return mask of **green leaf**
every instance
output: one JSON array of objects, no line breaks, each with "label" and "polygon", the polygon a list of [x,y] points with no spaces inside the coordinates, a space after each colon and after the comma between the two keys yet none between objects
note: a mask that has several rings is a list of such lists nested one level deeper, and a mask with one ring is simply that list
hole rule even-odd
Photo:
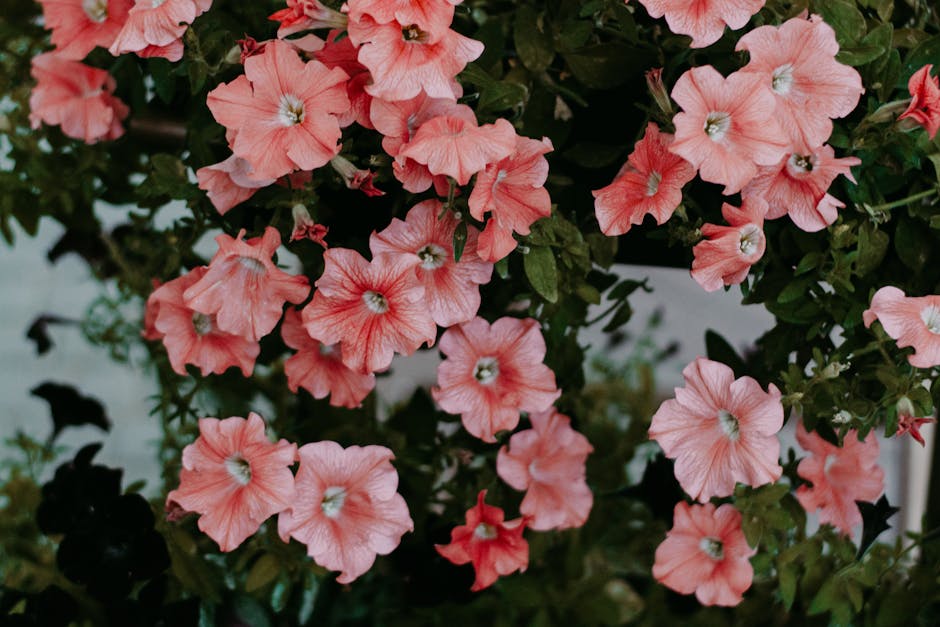
[{"label": "green leaf", "polygon": [[817,0],[814,4],[818,12],[823,18],[825,22],[835,30],[837,41],[843,47],[858,41],[859,37],[866,32],[865,18],[857,8],[854,1],[846,0]]},{"label": "green leaf", "polygon": [[468,233],[467,223],[465,221],[461,221],[457,226],[453,235],[454,262],[459,262],[461,258],[467,241]]},{"label": "green leaf", "polygon": [[793,563],[778,567],[778,571],[779,591],[785,608],[788,612],[792,608],[796,593],[798,567]]},{"label": "green leaf", "polygon": [[905,85],[911,75],[925,65],[931,63],[936,64],[938,59],[940,59],[940,35],[938,35],[922,41],[912,49],[905,60],[901,78]]},{"label": "green leaf", "polygon": [[633,313],[633,309],[628,301],[624,301],[615,311],[609,322],[603,327],[602,332],[609,333],[618,329],[629,321],[632,317]]},{"label": "green leaf", "polygon": [[646,68],[653,60],[651,53],[620,43],[613,42],[582,47],[576,51],[563,54],[574,77],[587,87],[598,89],[609,89],[623,84],[639,71],[631,68]]},{"label": "green leaf", "polygon": [[549,302],[554,303],[558,301],[558,275],[557,266],[554,254],[548,246],[533,246],[524,257],[524,270],[529,281],[535,291]]},{"label": "green leaf", "polygon": [[551,34],[545,31],[545,14],[537,14],[534,8],[525,4],[516,10],[513,35],[516,50],[523,64],[530,70],[534,72],[544,71],[552,62],[555,56]]},{"label": "green leaf", "polygon": [[251,568],[247,576],[245,583],[245,588],[246,592],[252,592],[264,587],[272,582],[277,577],[281,570],[278,559],[273,555],[268,553],[262,555],[254,564]]},{"label": "green leaf", "polygon": [[890,237],[870,222],[865,222],[859,231],[858,244],[858,256],[855,261],[855,271],[858,276],[864,276],[878,267],[886,255],[890,241]]},{"label": "green leaf", "polygon": [[914,271],[919,271],[924,268],[930,256],[932,245],[930,238],[922,227],[918,225],[912,220],[904,218],[898,224],[894,237],[895,250],[903,263]]},{"label": "green leaf", "polygon": [[737,377],[743,376],[747,371],[745,363],[732,346],[719,334],[710,329],[705,332],[706,355],[709,359],[720,362],[730,367]]}]

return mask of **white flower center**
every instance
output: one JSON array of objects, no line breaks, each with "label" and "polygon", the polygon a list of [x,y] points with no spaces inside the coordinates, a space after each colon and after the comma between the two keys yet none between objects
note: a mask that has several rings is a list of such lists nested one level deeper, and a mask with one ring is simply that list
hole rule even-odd
[{"label": "white flower center", "polygon": [[364,303],[370,311],[376,314],[383,314],[387,312],[389,308],[388,300],[381,294],[371,290],[367,290],[362,297]]},{"label": "white flower center", "polygon": [[703,537],[699,544],[700,549],[713,560],[719,561],[723,559],[723,543],[718,538],[708,537]]},{"label": "white flower center", "polygon": [[763,236],[761,229],[753,224],[748,224],[740,229],[739,251],[745,256],[750,256],[756,253]]},{"label": "white flower center", "polygon": [[920,316],[926,327],[932,334],[940,334],[940,309],[934,305],[930,305],[921,310]]},{"label": "white flower center", "polygon": [[286,94],[281,97],[278,113],[279,118],[282,124],[287,127],[300,124],[304,121],[304,103],[296,96],[290,94]]},{"label": "white flower center", "polygon": [[246,485],[250,482],[252,474],[250,463],[240,453],[237,453],[227,458],[224,463],[226,469],[230,476],[236,480],[241,485]]},{"label": "white flower center", "polygon": [[506,170],[504,169],[500,169],[497,173],[496,179],[496,183],[498,183],[502,182],[506,178],[508,174]]},{"label": "white flower center", "polygon": [[781,95],[785,95],[789,93],[792,87],[793,81],[793,68],[792,64],[787,63],[775,69],[772,75],[771,87],[774,92]]},{"label": "white flower center", "polygon": [[722,432],[732,441],[736,441],[740,438],[739,420],[732,414],[726,410],[720,409],[717,416]]},{"label": "white flower center", "polygon": [[731,123],[731,119],[730,114],[723,112],[710,112],[706,118],[704,126],[705,133],[714,141],[719,141],[723,139],[729,130]]},{"label": "white flower center", "polygon": [[108,0],[82,0],[82,8],[87,17],[92,21],[96,23],[101,23],[107,20],[108,16],[108,8],[107,6]]},{"label": "white flower center", "polygon": [[654,170],[649,176],[647,180],[646,191],[646,196],[651,197],[657,194],[662,178],[662,174]]},{"label": "white flower center", "polygon": [[151,2],[152,8],[156,9],[157,8],[161,6],[167,0],[152,0]]},{"label": "white flower center", "polygon": [[336,345],[327,345],[321,343],[319,346],[319,354],[323,356],[331,356],[335,354],[336,350]]},{"label": "white flower center", "polygon": [[828,474],[831,468],[838,460],[836,456],[832,454],[826,456],[824,463],[824,474]]},{"label": "white flower center", "polygon": [[192,323],[197,335],[202,336],[209,334],[213,329],[213,324],[211,316],[203,314],[195,311],[192,318]]},{"label": "white flower center", "polygon": [[251,272],[251,273],[260,275],[266,273],[265,265],[259,260],[253,257],[245,256],[239,256],[237,257],[239,264]]},{"label": "white flower center", "polygon": [[497,378],[499,374],[499,367],[498,360],[493,357],[484,357],[479,359],[474,368],[473,373],[473,377],[480,383],[484,385],[488,385],[494,382]]},{"label": "white flower center", "polygon": [[427,270],[434,270],[443,266],[446,260],[447,254],[445,249],[433,243],[430,243],[420,249],[416,253],[421,260],[421,267]]},{"label": "white flower center", "polygon": [[474,536],[479,539],[490,540],[497,538],[498,534],[496,527],[487,523],[481,523],[474,529]]},{"label": "white flower center", "polygon": [[798,174],[812,172],[814,168],[814,159],[813,155],[806,155],[792,154],[788,161],[789,168],[793,173]]},{"label": "white flower center", "polygon": [[347,496],[347,492],[344,488],[336,486],[332,486],[327,488],[324,492],[321,504],[321,509],[326,516],[330,518],[334,518],[338,516],[343,506]]}]

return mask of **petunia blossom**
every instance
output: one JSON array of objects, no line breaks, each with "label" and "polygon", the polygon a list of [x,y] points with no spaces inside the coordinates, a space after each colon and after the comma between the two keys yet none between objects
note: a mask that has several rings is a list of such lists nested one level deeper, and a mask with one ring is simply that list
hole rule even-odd
[{"label": "petunia blossom", "polygon": [[135,5],[131,7],[122,28],[112,43],[109,50],[115,56],[129,52],[140,53],[149,49],[166,50],[178,43],[180,56],[173,54],[147,55],[151,56],[165,56],[177,61],[181,57],[182,47],[181,38],[195,18],[211,8],[211,0],[137,0]]},{"label": "petunia blossom", "polygon": [[109,48],[117,36],[127,18],[128,12],[134,4],[133,0],[38,0],[42,6],[45,28],[51,30],[51,42],[56,48],[56,53],[67,59],[80,60],[86,57],[91,50],[98,46]]},{"label": "petunia blossom", "polygon": [[214,314],[219,329],[256,341],[271,331],[280,320],[285,302],[299,303],[305,300],[310,290],[307,276],[291,275],[277,268],[271,258],[281,242],[278,230],[267,226],[262,237],[244,240],[245,230],[241,229],[235,239],[223,233],[215,238],[219,248],[211,260],[207,273],[183,293],[187,307],[207,315]]},{"label": "petunia blossom", "polygon": [[661,133],[655,122],[649,122],[643,139],[637,143],[621,171],[610,185],[592,192],[595,199],[595,213],[602,232],[610,236],[621,235],[628,232],[632,226],[641,224],[646,214],[653,215],[659,225],[667,221],[682,201],[682,188],[695,177],[696,169],[682,157],[668,151],[674,137],[667,133]]},{"label": "petunia blossom", "polygon": [[741,29],[764,5],[766,0],[639,0],[653,18],[665,17],[669,30],[674,33],[692,36],[691,48],[707,47],[722,37],[726,25],[733,30]]},{"label": "petunia blossom", "polygon": [[839,174],[856,183],[850,168],[860,164],[861,160],[855,157],[835,158],[833,149],[826,144],[814,150],[803,154],[795,153],[785,157],[778,165],[759,168],[757,175],[742,189],[742,197],[746,200],[757,197],[768,203],[767,219],[775,219],[788,214],[797,227],[808,232],[818,231],[835,222],[838,216],[838,209],[844,207],[843,203],[828,193],[828,189]]},{"label": "petunia blossom", "polygon": [[478,317],[447,330],[440,339],[440,350],[447,357],[438,367],[438,386],[432,388],[432,396],[446,412],[461,415],[462,423],[469,433],[487,442],[495,442],[494,434],[499,431],[515,429],[522,412],[545,412],[560,395],[555,383],[554,373],[543,362],[547,349],[538,322],[533,319],[500,318],[491,325],[484,319]]},{"label": "petunia blossom", "polygon": [[529,526],[538,531],[579,527],[585,523],[593,503],[593,494],[586,482],[585,458],[594,450],[585,436],[571,428],[569,417],[551,410],[529,414],[532,428],[515,433],[510,439],[508,446],[501,447],[497,459],[497,472],[500,478],[512,487],[526,492],[519,511],[530,519]]},{"label": "petunia blossom", "polygon": [[924,437],[920,432],[920,427],[926,424],[936,423],[936,419],[932,417],[917,417],[908,413],[898,413],[898,427],[894,437],[900,437],[908,433],[913,439],[924,448],[926,444]]},{"label": "petunia blossom", "polygon": [[913,347],[916,352],[908,357],[910,364],[918,368],[929,368],[940,364],[940,294],[921,297],[906,297],[903,291],[893,286],[886,286],[879,289],[872,297],[870,308],[863,312],[864,326],[869,327],[877,319],[890,337],[896,340],[898,347]]},{"label": "petunia blossom", "polygon": [[478,494],[478,504],[466,511],[466,524],[455,527],[451,533],[451,543],[444,545],[434,545],[438,553],[456,565],[471,563],[475,571],[475,579],[470,591],[478,591],[489,587],[500,577],[516,571],[524,572],[528,566],[529,556],[529,546],[523,535],[526,525],[525,517],[504,522],[504,511],[500,508],[485,504],[486,489]]},{"label": "petunia blossom", "polygon": [[749,560],[757,551],[748,545],[741,526],[742,515],[732,504],[724,504],[716,508],[713,504],[698,505],[681,502],[675,505],[673,527],[667,533],[667,537],[656,549],[652,572],[655,579],[665,586],[682,594],[695,593],[696,598],[702,605],[735,606],[742,602],[744,592],[752,585],[753,569]]},{"label": "petunia blossom", "polygon": [[352,582],[372,567],[377,555],[388,555],[399,545],[402,535],[414,529],[406,502],[398,492],[398,474],[390,462],[395,457],[390,449],[380,446],[352,447],[344,448],[331,440],[305,444],[298,451],[300,464],[296,477],[296,495],[289,508],[279,513],[278,532],[285,541],[292,537],[306,545],[308,553],[319,566],[341,572],[336,581],[344,584]]},{"label": "petunia blossom", "polygon": [[691,68],[681,76],[673,88],[672,97],[684,109],[672,118],[676,129],[675,138],[669,150],[685,159],[697,168],[702,180],[725,185],[725,195],[736,193],[757,174],[758,166],[774,166],[789,152],[790,142],[773,117],[776,105],[774,97],[759,74],[736,72],[725,78],[711,65]]},{"label": "petunia blossom", "polygon": [[324,5],[318,0],[286,0],[286,8],[280,10],[269,16],[268,20],[279,22],[277,37],[282,39],[302,31],[327,28],[342,29],[346,27],[348,21],[346,16],[339,12]]},{"label": "petunia blossom", "polygon": [[247,420],[238,416],[223,419],[203,418],[199,420],[199,438],[183,449],[179,487],[167,495],[167,509],[181,509],[201,514],[198,523],[200,529],[218,543],[222,551],[232,551],[256,531],[265,520],[294,503],[294,478],[289,467],[294,463],[297,446],[282,439],[272,444],[265,435],[265,425],[260,416],[252,412]]},{"label": "petunia blossom", "polygon": [[675,389],[675,398],[664,401],[653,417],[648,436],[659,444],[668,458],[675,460],[675,475],[682,488],[694,499],[703,502],[713,497],[731,496],[738,481],[755,488],[781,478],[782,469],[778,462],[780,445],[777,435],[782,426],[784,415],[780,391],[771,383],[765,393],[751,376],[735,379],[732,369],[722,363],[699,357],[682,371],[687,386]]},{"label": "petunia blossom", "polygon": [[324,254],[325,267],[312,300],[302,313],[305,328],[312,337],[327,345],[342,343],[342,362],[357,372],[366,374],[387,369],[395,353],[411,355],[424,343],[432,346],[436,338],[436,327],[424,302],[425,288],[419,283],[415,273],[415,261],[403,255],[386,253],[375,255],[370,263],[355,251],[342,248],[330,248]]},{"label": "petunia blossom", "polygon": [[763,256],[766,246],[766,240],[763,230],[763,224],[768,205],[758,196],[747,197],[740,209],[725,202],[722,207],[722,215],[730,226],[723,226],[706,223],[700,228],[705,239],[694,246],[691,276],[707,291],[716,291],[726,285],[733,285],[741,283],[747,275],[752,265]]},{"label": "petunia blossom", "polygon": [[289,389],[295,394],[301,387],[320,400],[330,395],[330,404],[334,406],[354,408],[360,406],[362,401],[375,387],[375,374],[361,374],[350,369],[342,363],[342,349],[340,345],[327,346],[310,337],[304,328],[300,313],[294,309],[287,309],[281,329],[281,334],[287,346],[298,351],[285,362],[284,369]]},{"label": "petunia blossom", "polygon": [[162,340],[174,371],[187,376],[186,365],[191,364],[199,368],[203,376],[213,373],[221,374],[231,367],[238,367],[246,378],[251,375],[260,350],[258,342],[220,330],[214,315],[207,315],[194,310],[186,304],[183,296],[186,290],[205,276],[207,268],[199,267],[180,277],[159,286],[148,299],[156,311],[153,322],[154,336]]},{"label": "petunia blossom", "polygon": [[350,103],[350,109],[344,113],[337,114],[340,126],[344,128],[355,122],[368,129],[374,129],[369,116],[372,97],[365,89],[371,82],[371,76],[366,68],[358,60],[358,49],[353,44],[349,37],[338,38],[341,31],[331,30],[328,35],[323,47],[314,54],[315,58],[329,68],[337,67],[343,70],[349,77],[346,83],[346,90]]},{"label": "petunia blossom", "polygon": [[425,287],[425,302],[435,323],[443,327],[448,327],[465,322],[475,317],[481,302],[479,286],[490,281],[493,265],[480,259],[477,253],[478,229],[467,226],[467,235],[460,261],[455,261],[453,242],[459,220],[449,211],[443,212],[442,202],[435,200],[426,200],[409,209],[405,220],[393,219],[390,225],[378,233],[373,233],[370,239],[370,247],[373,254],[392,253],[404,255],[413,260],[418,281]]},{"label": "petunia blossom", "polygon": [[922,67],[913,74],[909,80],[908,87],[912,99],[907,109],[900,115],[899,119],[910,118],[914,120],[926,129],[930,139],[934,139],[940,129],[940,78],[931,75],[932,63]]},{"label": "petunia blossom", "polygon": [[796,490],[796,498],[807,512],[819,511],[820,524],[831,524],[846,535],[851,535],[855,527],[862,522],[862,516],[855,501],[874,502],[884,491],[884,471],[878,464],[879,445],[875,433],[871,431],[863,442],[859,440],[857,431],[851,430],[845,434],[842,447],[831,444],[814,432],[807,432],[801,421],[797,426],[796,436],[799,445],[811,454],[802,459],[797,468],[798,475],[812,484],[802,485]]},{"label": "petunia blossom", "polygon": [[350,18],[357,23],[364,16],[368,16],[377,23],[382,24],[392,22],[407,25],[413,24],[419,29],[428,33],[430,38],[436,40],[450,27],[454,16],[454,6],[460,3],[464,0],[348,0],[347,4]]},{"label": "petunia blossom", "polygon": [[276,179],[257,179],[252,177],[250,162],[233,155],[223,161],[198,169],[196,173],[199,188],[207,192],[207,197],[221,216],[231,209],[252,197],[258,190],[274,183]]}]

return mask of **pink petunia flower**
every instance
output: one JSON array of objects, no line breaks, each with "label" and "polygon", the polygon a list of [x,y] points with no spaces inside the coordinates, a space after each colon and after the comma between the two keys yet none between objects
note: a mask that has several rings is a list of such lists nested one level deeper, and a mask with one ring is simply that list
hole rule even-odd
[{"label": "pink petunia flower", "polygon": [[916,417],[911,414],[899,413],[898,418],[898,427],[894,437],[901,437],[906,433],[911,435],[912,438],[924,448],[926,444],[924,437],[920,432],[921,425],[937,422],[934,417]]},{"label": "pink petunia flower", "polygon": [[451,533],[451,542],[446,545],[434,545],[439,554],[456,565],[472,563],[475,571],[475,579],[470,591],[478,591],[489,587],[500,577],[516,571],[524,572],[528,566],[529,556],[528,542],[522,537],[526,526],[526,518],[504,521],[504,511],[500,508],[484,504],[486,489],[478,493],[478,504],[466,511],[466,524],[455,527]]},{"label": "pink petunia flower", "polygon": [[[155,323],[160,304],[158,300],[154,299],[154,292],[151,292],[145,302],[144,316],[142,323],[141,337],[148,341],[154,341],[162,339],[163,334],[156,330]],[[158,278],[152,278],[151,283],[155,291],[163,284]]]},{"label": "pink petunia flower", "polygon": [[92,144],[100,140],[112,140],[121,137],[125,133],[121,123],[127,116],[130,110],[122,101],[112,95],[116,85],[114,80],[106,71],[63,58],[53,52],[38,55],[32,58],[31,75],[38,81],[29,98],[31,128],[36,129],[43,123],[50,125],[59,125],[66,136]]},{"label": "pink petunia flower", "polygon": [[873,502],[884,492],[884,471],[878,464],[879,445],[874,433],[870,432],[864,441],[859,440],[857,431],[851,430],[845,435],[842,448],[831,444],[814,432],[808,433],[800,421],[797,426],[796,438],[801,447],[812,454],[801,460],[797,468],[798,475],[813,485],[801,485],[796,492],[796,498],[807,512],[819,511],[820,524],[831,524],[846,535],[851,535],[854,527],[862,522],[862,516],[855,501]]},{"label": "pink petunia flower", "polygon": [[538,322],[533,319],[500,318],[491,325],[484,319],[478,317],[447,330],[440,339],[440,350],[447,357],[438,367],[438,386],[432,388],[432,396],[444,410],[452,414],[460,414],[463,425],[469,433],[487,442],[496,442],[494,435],[498,431],[515,429],[522,411],[533,413],[548,410],[561,393],[556,387],[554,374],[543,362],[547,350]]},{"label": "pink petunia flower", "polygon": [[760,75],[777,100],[774,115],[796,151],[810,151],[826,142],[832,133],[832,118],[843,118],[855,109],[864,90],[859,73],[853,68],[838,62],[835,57],[839,50],[834,30],[816,14],[808,20],[802,17],[791,18],[779,26],[762,26],[747,33],[738,42],[735,50],[748,50],[751,60],[741,71]]},{"label": "pink petunia flower", "polygon": [[231,156],[221,162],[198,169],[196,173],[199,188],[207,192],[207,196],[220,215],[224,215],[232,208],[252,197],[258,190],[274,183],[276,179],[253,179],[250,162],[231,154]]},{"label": "pink petunia flower", "polygon": [[394,219],[386,229],[371,236],[370,247],[373,254],[390,253],[401,254],[413,260],[418,281],[425,287],[425,302],[435,323],[443,327],[448,327],[468,321],[476,315],[480,305],[479,285],[490,282],[493,265],[480,259],[476,252],[478,232],[473,226],[467,227],[467,239],[459,262],[454,261],[453,238],[459,222],[449,210],[442,215],[443,204],[436,200],[426,200],[410,208],[405,220]]},{"label": "pink petunia flower", "polygon": [[668,458],[675,460],[675,475],[681,486],[693,499],[704,502],[711,498],[731,495],[737,482],[757,487],[780,479],[782,469],[778,462],[780,445],[777,435],[782,426],[784,415],[780,391],[771,383],[766,393],[752,377],[735,378],[732,369],[721,363],[699,357],[682,371],[687,387],[675,389],[676,398],[665,401],[653,416],[649,436],[659,444]]},{"label": "pink petunia flower", "polygon": [[628,232],[632,225],[640,225],[647,214],[653,215],[660,226],[667,221],[682,201],[682,188],[695,177],[696,169],[684,159],[668,150],[673,138],[672,134],[662,133],[654,122],[650,122],[642,140],[637,143],[627,162],[610,185],[592,192],[595,199],[595,213],[603,233],[610,236],[621,235]]},{"label": "pink petunia flower", "polygon": [[358,51],[348,36],[336,41],[341,31],[333,30],[329,34],[322,48],[315,53],[315,58],[329,68],[337,67],[343,70],[349,78],[346,84],[347,95],[351,105],[348,111],[337,115],[341,127],[344,128],[355,122],[367,129],[374,129],[370,117],[370,109],[373,98],[365,89],[372,79],[366,67],[358,62]]},{"label": "pink petunia flower", "polygon": [[752,265],[761,259],[765,251],[766,241],[763,231],[763,224],[768,205],[758,196],[751,196],[746,199],[740,209],[724,202],[722,209],[722,215],[730,226],[705,224],[700,228],[705,239],[694,246],[693,251],[694,257],[691,272],[692,277],[707,291],[716,291],[726,285],[740,284],[747,275]]},{"label": "pink petunia flower", "polygon": [[149,304],[152,298],[155,313],[153,328],[157,337],[163,341],[173,370],[183,376],[187,376],[186,363],[198,366],[203,376],[213,373],[221,374],[231,367],[238,367],[246,377],[251,376],[260,348],[257,342],[220,330],[217,325],[215,316],[199,313],[185,304],[184,292],[206,275],[207,268],[199,267],[180,277],[158,287],[147,300]]},{"label": "pink petunia flower", "polygon": [[282,39],[302,31],[327,28],[336,29],[345,29],[348,21],[345,15],[324,5],[318,0],[286,0],[287,7],[276,12],[268,17],[269,20],[279,22],[277,37]]},{"label": "pink petunia flower", "polygon": [[682,594],[694,594],[702,605],[737,606],[743,599],[743,593],[752,585],[753,569],[749,560],[757,551],[749,546],[741,527],[742,515],[732,504],[724,504],[716,508],[713,504],[695,505],[679,502],[674,509],[674,523],[666,538],[657,548],[652,573],[658,582]]},{"label": "pink petunia flower", "polygon": [[359,169],[355,167],[353,163],[341,156],[337,156],[330,160],[330,164],[333,168],[342,178],[347,188],[360,191],[368,197],[384,196],[385,192],[375,187],[374,182],[375,175],[372,171]]},{"label": "pink petunia flower", "polygon": [[276,178],[297,170],[313,170],[324,165],[339,152],[338,140],[341,134],[337,116],[349,110],[350,106],[345,87],[347,76],[340,68],[329,69],[318,61],[303,62],[290,44],[276,40],[266,43],[263,52],[245,59],[245,74],[229,83],[220,85],[208,94],[207,103],[216,120],[231,131],[237,131],[232,146],[233,153],[249,162],[255,178]]},{"label": "pink petunia flower", "polygon": [[382,24],[394,22],[404,25],[414,25],[422,31],[427,31],[431,40],[437,40],[450,26],[453,20],[455,6],[464,0],[349,0],[347,4],[351,20],[358,22],[364,16],[368,16],[377,23]]},{"label": "pink petunia flower", "polygon": [[[165,56],[171,60],[180,60],[182,51],[182,36],[195,19],[211,7],[211,0],[137,0],[135,5],[131,7],[123,26],[108,50],[115,56],[128,52],[139,53],[149,49],[147,56]],[[175,54],[178,45],[179,57]],[[154,49],[163,53],[154,54]],[[167,53],[172,48],[174,54]]]},{"label": "pink petunia flower", "polygon": [[215,314],[218,327],[222,330],[256,341],[271,331],[280,320],[285,302],[299,303],[306,299],[310,289],[306,275],[289,275],[275,266],[271,258],[281,242],[278,230],[267,226],[262,237],[243,240],[245,229],[240,230],[235,239],[223,233],[215,238],[219,248],[212,259],[205,275],[184,292],[185,305],[203,314]]},{"label": "pink petunia flower", "polygon": [[119,33],[133,4],[133,0],[38,0],[42,6],[45,27],[52,31],[51,42],[56,48],[55,52],[66,59],[81,60],[93,49],[98,46],[109,48]]},{"label": "pink petunia flower", "polygon": [[586,458],[593,450],[586,437],[571,428],[569,418],[552,409],[529,415],[533,428],[517,432],[510,438],[508,448],[504,446],[500,449],[497,460],[497,470],[499,477],[514,489],[527,491],[520,507],[520,512],[530,519],[529,527],[538,531],[579,527],[586,522],[593,503],[593,495],[586,482],[585,469]]},{"label": "pink petunia flower", "polygon": [[724,193],[729,195],[737,192],[755,176],[759,165],[772,166],[780,162],[789,149],[789,141],[774,119],[776,101],[761,76],[753,73],[736,72],[725,78],[711,66],[695,67],[681,75],[673,89],[672,98],[684,109],[673,118],[676,129],[675,140],[669,147],[670,151],[684,158],[697,168],[702,180],[725,185]]},{"label": "pink petunia flower", "polygon": [[258,530],[266,519],[294,503],[294,478],[289,467],[294,463],[297,447],[283,439],[274,444],[265,437],[265,426],[261,417],[252,412],[247,418],[232,417],[221,420],[214,418],[199,419],[200,436],[183,450],[179,487],[167,495],[168,510],[178,508],[201,514],[198,523],[200,529],[218,543],[222,551],[232,551]]},{"label": "pink petunia flower", "polygon": [[182,59],[184,50],[184,45],[181,37],[165,45],[161,46],[149,45],[134,52],[139,58],[163,58],[171,62],[177,62]]},{"label": "pink petunia flower", "polygon": [[733,30],[737,30],[745,26],[753,15],[757,13],[764,5],[766,0],[639,0],[653,18],[665,16],[670,32],[692,36],[691,48],[707,47],[722,37],[726,25]]},{"label": "pink petunia flower", "polygon": [[899,117],[899,119],[912,118],[927,130],[930,139],[934,139],[940,129],[940,78],[931,75],[932,63],[924,66],[914,73],[909,80],[908,88],[912,98],[910,105]]},{"label": "pink petunia flower", "polygon": [[855,157],[835,158],[833,149],[827,144],[805,154],[790,154],[775,166],[759,168],[757,175],[742,189],[742,197],[746,200],[758,197],[769,204],[766,219],[775,219],[789,214],[796,227],[808,232],[818,231],[835,222],[838,216],[838,209],[844,207],[843,203],[827,193],[833,181],[841,174],[855,184],[850,167],[861,164],[861,160]]},{"label": "pink petunia flower", "polygon": [[362,401],[375,387],[375,374],[360,374],[350,369],[342,363],[342,349],[340,345],[327,346],[310,337],[304,328],[300,313],[294,309],[287,309],[281,329],[282,338],[287,346],[298,351],[286,361],[284,369],[291,392],[296,393],[301,386],[315,398],[322,399],[329,395],[331,406],[354,408],[360,406]]},{"label": "pink petunia flower", "polygon": [[873,295],[870,308],[863,312],[863,320],[866,327],[870,327],[876,318],[890,337],[896,340],[898,347],[913,347],[916,352],[908,357],[910,364],[918,368],[929,368],[940,364],[940,296],[936,295],[921,297],[906,297],[900,289],[892,286],[886,286],[881,288]]},{"label": "pink petunia flower", "polygon": [[436,338],[436,328],[424,300],[425,290],[416,277],[414,260],[403,255],[386,253],[375,255],[371,264],[355,251],[342,248],[330,248],[324,254],[325,267],[312,300],[302,312],[304,325],[309,335],[327,345],[342,343],[342,361],[355,372],[366,374],[387,369],[395,353],[412,355],[423,342],[433,346]]},{"label": "pink petunia flower", "polygon": [[296,496],[289,507],[279,515],[278,532],[286,542],[291,537],[307,545],[307,551],[317,564],[330,570],[341,571],[336,581],[344,584],[352,582],[372,567],[377,555],[388,555],[399,545],[403,534],[414,529],[406,502],[398,492],[398,474],[390,462],[394,457],[392,451],[382,446],[352,446],[345,449],[331,440],[303,445],[299,450],[300,465],[296,478]]},{"label": "pink petunia flower", "polygon": [[306,239],[321,245],[324,249],[328,248],[325,238],[329,231],[328,227],[317,223],[313,220],[305,206],[301,204],[296,204],[292,209],[292,216],[294,224],[290,239],[291,242]]}]

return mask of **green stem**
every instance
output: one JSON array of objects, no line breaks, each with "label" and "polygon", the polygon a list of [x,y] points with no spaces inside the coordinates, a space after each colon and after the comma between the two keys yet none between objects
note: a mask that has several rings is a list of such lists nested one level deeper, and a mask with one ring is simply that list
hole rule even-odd
[{"label": "green stem", "polygon": [[913,202],[924,199],[936,194],[938,190],[934,188],[903,198],[902,199],[879,205],[868,207],[869,212],[882,211],[904,206]]}]

